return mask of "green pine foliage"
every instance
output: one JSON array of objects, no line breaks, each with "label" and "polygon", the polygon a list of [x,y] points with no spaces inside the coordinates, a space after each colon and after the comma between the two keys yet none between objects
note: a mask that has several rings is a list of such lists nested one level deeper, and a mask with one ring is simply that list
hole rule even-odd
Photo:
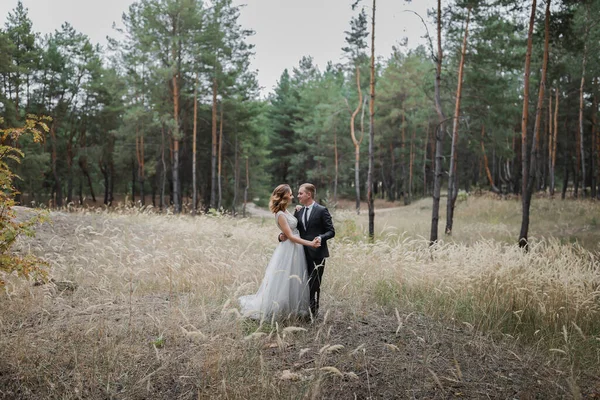
[{"label": "green pine foliage", "polygon": [[[13,170],[23,178],[14,182],[24,204],[47,204],[60,207],[77,204],[110,206],[127,198],[136,204],[164,209],[172,207],[175,184],[181,190],[183,211],[191,210],[193,127],[197,127],[197,193],[201,209],[207,210],[214,197],[213,89],[216,85],[217,131],[223,126],[221,149],[221,208],[225,211],[239,210],[244,201],[264,201],[273,186],[284,181],[294,186],[309,180],[318,186],[320,198],[334,201],[366,196],[368,139],[359,144],[358,180],[355,176],[355,149],[350,134],[350,116],[358,105],[357,70],[363,95],[368,94],[370,9],[359,4],[344,33],[345,44],[333,61],[319,66],[309,54],[283,71],[272,93],[261,92],[256,72],[252,70],[252,27],[242,27],[239,18],[242,9],[229,0],[206,3],[195,0],[149,0],[133,2],[123,17],[123,36],[102,49],[67,23],[45,38],[37,33],[23,4],[18,2],[0,30],[0,114],[9,126],[20,126],[28,113],[53,117],[45,147],[37,146],[30,137],[22,137],[19,148],[29,156]],[[461,41],[468,7],[472,9],[464,75],[458,150],[458,184],[461,191],[487,190],[491,187],[482,163],[485,155],[494,185],[505,194],[519,194],[521,162],[520,133],[525,48],[530,1],[442,1],[442,38],[443,54],[441,100],[446,116],[453,115]],[[550,181],[548,138],[549,96],[559,95],[555,182],[568,193],[598,185],[598,138],[594,136],[594,96],[598,97],[600,25],[593,18],[600,8],[600,0],[576,1],[554,0],[551,9],[550,56],[542,122],[538,190],[547,190]],[[433,36],[426,47],[408,48],[400,36],[391,54],[376,59],[375,144],[374,196],[391,201],[406,200],[432,195],[434,134],[439,123],[434,105],[435,53]],[[530,92],[538,93],[544,34],[543,13],[539,5],[534,32]],[[368,131],[370,113],[360,111],[355,119],[356,137]],[[579,91],[584,77],[583,146],[579,142]],[[446,177],[451,141],[444,140],[442,171]],[[532,95],[529,120],[534,120],[536,98]],[[178,162],[175,166],[174,140],[179,142]],[[194,92],[198,99],[197,117],[194,122]],[[174,96],[174,75],[180,95]],[[178,104],[178,116],[174,118],[175,100]]]}]

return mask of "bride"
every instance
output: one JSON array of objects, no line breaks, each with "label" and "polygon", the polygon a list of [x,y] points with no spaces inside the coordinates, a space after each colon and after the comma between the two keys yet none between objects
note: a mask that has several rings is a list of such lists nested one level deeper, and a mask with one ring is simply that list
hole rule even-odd
[{"label": "bride", "polygon": [[321,245],[319,240],[308,241],[300,238],[297,226],[298,220],[286,210],[293,198],[291,188],[286,184],[281,184],[275,188],[270,198],[269,207],[276,217],[277,227],[290,239],[279,243],[267,266],[264,277],[256,294],[239,297],[241,312],[243,316],[258,320],[273,319],[292,316],[305,317],[309,314],[309,292],[306,260],[303,245],[317,248]]}]

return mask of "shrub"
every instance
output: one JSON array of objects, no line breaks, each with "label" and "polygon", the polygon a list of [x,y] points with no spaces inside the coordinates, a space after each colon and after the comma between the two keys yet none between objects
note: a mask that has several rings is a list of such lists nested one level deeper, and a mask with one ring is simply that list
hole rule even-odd
[{"label": "shrub", "polygon": [[[34,236],[34,226],[47,219],[47,213],[37,213],[26,221],[19,221],[13,208],[15,204],[14,197],[18,193],[14,186],[14,180],[19,178],[11,169],[11,162],[19,163],[24,156],[23,152],[15,147],[20,137],[25,134],[32,134],[34,142],[42,142],[44,133],[48,132],[46,121],[51,120],[47,117],[38,117],[29,115],[23,127],[15,128],[0,129],[0,272],[7,274],[16,272],[18,276],[26,278],[33,276],[45,279],[47,275],[46,267],[47,263],[35,256],[31,255],[22,256],[10,253],[10,249],[15,243],[17,238],[21,235]],[[4,281],[0,276],[0,286],[4,286]],[[4,120],[0,118],[0,125]]]}]

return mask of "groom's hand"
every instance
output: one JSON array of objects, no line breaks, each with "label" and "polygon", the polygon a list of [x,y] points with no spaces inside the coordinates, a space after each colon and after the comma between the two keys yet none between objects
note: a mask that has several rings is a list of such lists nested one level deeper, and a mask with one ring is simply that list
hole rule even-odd
[{"label": "groom's hand", "polygon": [[280,233],[278,237],[279,242],[283,242],[289,239],[287,237],[284,233]]}]

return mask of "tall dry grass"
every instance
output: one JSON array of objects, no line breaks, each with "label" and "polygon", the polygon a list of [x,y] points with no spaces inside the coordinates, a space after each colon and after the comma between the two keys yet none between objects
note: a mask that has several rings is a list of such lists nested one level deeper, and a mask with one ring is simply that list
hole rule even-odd
[{"label": "tall dry grass", "polygon": [[[521,204],[519,198],[512,198],[501,200],[495,196],[487,195],[483,196],[465,196],[457,201],[452,236],[443,236],[446,217],[445,207],[440,207],[439,236],[442,240],[468,244],[483,240],[492,240],[510,244],[517,243],[521,221]],[[553,238],[564,244],[577,243],[592,251],[600,251],[600,203],[591,201],[550,199],[546,197],[532,199],[530,214],[529,238],[534,241],[543,238]],[[406,233],[413,237],[429,238],[431,224],[432,204],[431,199],[421,199],[407,207],[391,208],[382,208],[375,218],[376,233],[382,238],[391,233],[400,234]],[[367,213],[365,211],[355,219],[362,232],[367,225]],[[345,215],[355,215],[349,211],[343,211]]]},{"label": "tall dry grass", "polygon": [[[520,203],[516,200],[499,200],[489,197],[474,197],[458,203],[452,236],[440,236],[440,243],[429,249],[428,242],[431,214],[431,200],[421,200],[410,206],[382,212],[376,215],[376,224],[379,228],[379,242],[372,246],[364,245],[366,216],[357,217],[348,212],[338,213],[339,225],[346,231],[342,235],[355,243],[348,248],[357,248],[357,243],[385,256],[374,264],[395,272],[397,281],[402,287],[399,293],[405,293],[409,285],[430,294],[437,293],[439,298],[429,311],[449,312],[446,300],[452,299],[455,310],[473,310],[472,317],[489,317],[490,321],[478,321],[478,326],[496,329],[506,323],[521,331],[529,326],[537,336],[548,326],[562,334],[562,325],[585,325],[592,334],[598,334],[598,325],[595,317],[599,307],[600,271],[599,255],[600,251],[600,204],[587,201],[563,201],[547,199],[534,199],[530,227],[531,251],[524,252],[516,246],[520,223]],[[441,210],[440,226],[442,231],[445,221],[445,212]],[[537,320],[542,316],[545,322]]]},{"label": "tall dry grass", "polygon": [[[54,226],[41,229],[36,239],[21,241],[21,251],[32,251],[50,260],[55,282],[74,282],[73,286],[40,285],[9,278],[0,305],[0,374],[13,382],[0,395],[22,398],[319,398],[359,380],[365,396],[371,392],[367,356],[373,347],[369,344],[344,349],[338,327],[353,321],[373,321],[391,321],[399,329],[415,313],[461,329],[474,337],[482,334],[532,347],[563,376],[573,398],[584,383],[580,371],[600,372],[600,281],[598,253],[566,239],[564,232],[594,236],[598,232],[577,223],[593,219],[579,202],[569,202],[570,208],[545,199],[535,202],[537,212],[545,212],[543,220],[532,220],[532,231],[546,227],[546,237],[532,235],[531,252],[525,253],[504,238],[514,231],[516,203],[471,198],[457,207],[454,237],[430,248],[425,238],[430,214],[425,201],[377,215],[380,239],[374,244],[365,243],[361,217],[342,211],[333,214],[338,232],[332,244],[323,285],[323,315],[316,325],[302,326],[292,320],[262,325],[240,318],[236,302],[237,296],[257,290],[265,267],[277,243],[275,222],[269,218],[244,220],[218,216],[185,217],[153,215],[141,212],[53,214]],[[430,382],[444,390],[434,366],[428,366]],[[394,354],[396,344],[386,349]],[[302,368],[307,359],[311,368]]]}]

